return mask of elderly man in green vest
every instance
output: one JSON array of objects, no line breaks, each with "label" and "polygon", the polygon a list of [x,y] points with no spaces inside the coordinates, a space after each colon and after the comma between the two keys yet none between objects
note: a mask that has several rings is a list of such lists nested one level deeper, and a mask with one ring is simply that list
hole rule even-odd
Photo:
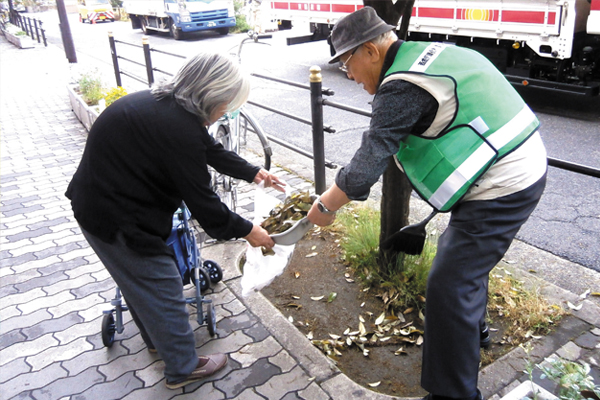
[{"label": "elderly man in green vest", "polygon": [[545,148],[538,132],[539,120],[492,63],[475,51],[448,44],[403,41],[397,39],[394,27],[381,20],[372,8],[366,7],[341,19],[332,30],[331,40],[336,52],[330,63],[342,62],[341,70],[374,97],[370,128],[364,132],[361,145],[349,164],[340,170],[333,185],[317,200],[307,216],[311,222],[323,226],[333,222],[336,210],[352,200],[366,200],[372,186],[384,171],[391,156],[406,174],[415,191],[436,210],[451,213],[449,226],[439,239],[438,248],[428,279],[421,385],[429,394],[423,399],[483,399],[477,384],[489,272],[502,258],[516,234],[537,205],[545,186],[547,163]]}]

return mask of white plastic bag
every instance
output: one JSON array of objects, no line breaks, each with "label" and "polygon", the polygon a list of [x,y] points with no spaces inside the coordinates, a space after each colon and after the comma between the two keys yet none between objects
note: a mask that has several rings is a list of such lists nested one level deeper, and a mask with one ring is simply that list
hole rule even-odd
[{"label": "white plastic bag", "polygon": [[[243,269],[243,275],[241,279],[242,295],[247,296],[253,291],[258,291],[268,285],[278,276],[282,273],[289,262],[294,250],[295,245],[286,246],[280,245],[273,246],[274,255],[264,256],[260,247],[253,247],[247,243],[246,256],[246,260]],[[259,224],[269,216],[269,212],[282,202],[265,192],[262,183],[255,191],[255,212],[254,223]]]}]

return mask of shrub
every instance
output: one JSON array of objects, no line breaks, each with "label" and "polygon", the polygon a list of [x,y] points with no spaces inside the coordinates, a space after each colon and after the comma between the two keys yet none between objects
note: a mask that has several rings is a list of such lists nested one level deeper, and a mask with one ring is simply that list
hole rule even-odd
[{"label": "shrub", "polygon": [[94,105],[98,105],[98,102],[104,97],[103,92],[103,85],[100,77],[93,73],[84,73],[79,80],[79,89],[82,96],[85,102],[90,106]]},{"label": "shrub", "polygon": [[251,29],[251,28],[247,21],[246,16],[244,13],[246,9],[244,6],[244,1],[236,0],[234,2],[234,6],[236,21],[236,26],[230,29],[232,33],[242,33],[246,32]]},{"label": "shrub", "polygon": [[107,107],[120,98],[128,94],[127,93],[127,92],[123,87],[119,86],[120,87],[113,88],[109,90],[105,93],[104,98],[106,102]]}]

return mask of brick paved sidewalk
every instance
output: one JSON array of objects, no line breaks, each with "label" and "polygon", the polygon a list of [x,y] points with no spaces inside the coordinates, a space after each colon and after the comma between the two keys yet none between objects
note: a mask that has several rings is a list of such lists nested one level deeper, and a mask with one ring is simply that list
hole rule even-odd
[{"label": "brick paved sidewalk", "polygon": [[[211,400],[224,399],[253,400],[392,399],[360,387],[342,374],[260,294],[242,297],[236,263],[244,248],[244,243],[227,243],[204,248],[202,256],[219,261],[224,270],[224,281],[215,286],[208,295],[216,305],[218,333],[214,339],[191,317],[199,353],[224,352],[230,356],[228,367],[204,382],[173,391],[165,388],[161,359],[146,350],[137,329],[126,312],[125,330],[109,350],[102,345],[100,330],[102,311],[109,309],[115,288],[114,283],[80,233],[64,193],[83,151],[87,133],[71,111],[66,89],[71,69],[61,51],[54,47],[19,50],[0,37],[1,64],[0,71],[1,189],[0,254],[0,399],[177,399],[194,398]],[[556,336],[545,338],[538,348],[539,357],[560,351],[574,359],[599,358],[600,312],[597,306],[588,302]],[[498,398],[524,380],[522,355],[517,351],[482,371],[481,382],[484,395]],[[239,204],[244,216],[252,218],[252,186],[246,186],[241,189]],[[274,171],[296,188],[310,185],[287,168]],[[557,298],[579,303],[577,296],[549,285]],[[532,252],[525,245],[526,256]],[[302,175],[311,177],[305,168]]]}]

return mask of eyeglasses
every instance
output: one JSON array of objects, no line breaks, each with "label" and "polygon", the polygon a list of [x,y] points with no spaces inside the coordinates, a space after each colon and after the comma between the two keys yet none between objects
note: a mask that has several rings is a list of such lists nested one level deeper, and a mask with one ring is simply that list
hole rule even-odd
[{"label": "eyeglasses", "polygon": [[345,62],[338,68],[345,73],[348,73],[348,64],[353,55],[354,55],[360,46],[358,46],[353,50],[351,54]]}]

